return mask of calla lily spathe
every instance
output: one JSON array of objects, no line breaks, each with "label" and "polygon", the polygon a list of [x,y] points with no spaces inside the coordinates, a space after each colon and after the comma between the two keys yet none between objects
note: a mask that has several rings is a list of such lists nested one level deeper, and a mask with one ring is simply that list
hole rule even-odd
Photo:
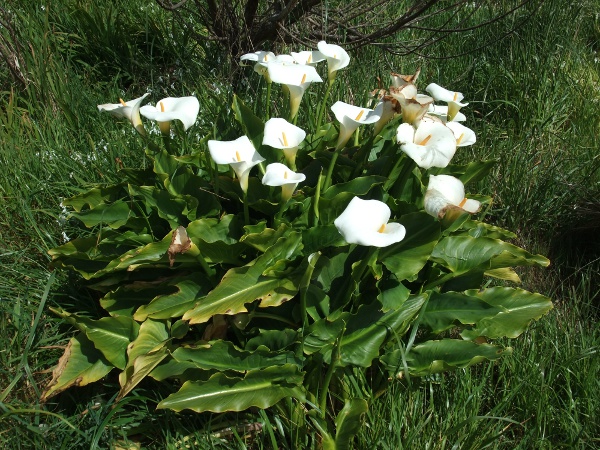
[{"label": "calla lily spathe", "polygon": [[431,94],[435,101],[441,101],[446,102],[448,107],[447,114],[447,120],[452,121],[461,108],[468,105],[468,103],[461,103],[464,97],[462,93],[450,91],[434,83],[432,83],[427,86],[425,90]]},{"label": "calla lily spathe", "polygon": [[306,132],[298,127],[281,118],[272,118],[265,123],[264,131],[263,144],[282,150],[288,163],[293,167],[295,167],[296,154],[299,146],[306,136]]},{"label": "calla lily spathe", "polygon": [[457,178],[447,175],[431,175],[424,199],[424,207],[426,212],[432,216],[442,218],[449,207],[458,207],[470,213],[474,213],[478,211],[481,205],[479,201],[465,198],[464,184]]},{"label": "calla lily spathe", "polygon": [[248,176],[251,169],[256,165],[265,160],[255,149],[248,137],[244,135],[233,141],[226,141],[208,140],[208,146],[210,155],[217,164],[229,164],[235,172],[240,182],[240,186],[244,193],[248,190]]},{"label": "calla lily spathe", "polygon": [[379,103],[375,109],[381,111],[381,116],[379,120],[375,123],[374,130],[374,135],[378,135],[386,124],[397,114],[401,112],[401,108],[399,102],[393,97],[389,95],[384,95]]},{"label": "calla lily spathe", "polygon": [[[430,106],[433,102],[433,98],[429,96],[421,94],[417,94],[413,97],[406,97],[403,95],[397,95],[392,89],[391,94],[397,101],[400,105],[402,113],[402,119],[403,123],[407,123],[413,125],[414,127],[418,127],[423,117],[427,112]],[[403,90],[404,93],[411,85],[407,85]]]},{"label": "calla lily spathe", "polygon": [[404,86],[408,84],[414,84],[417,80],[420,73],[420,68],[418,68],[414,74],[410,75],[404,75],[391,72],[392,86],[397,88]]},{"label": "calla lily spathe", "polygon": [[339,232],[348,243],[368,246],[385,247],[401,241],[406,236],[406,230],[404,226],[398,223],[388,223],[391,213],[389,207],[383,202],[376,200],[363,200],[357,197],[354,197],[340,216],[335,219],[334,223]]},{"label": "calla lily spathe", "polygon": [[422,121],[416,130],[409,123],[404,123],[399,126],[397,132],[397,140],[400,147],[408,156],[416,162],[418,166],[427,169],[434,167],[446,167],[454,155],[456,150],[456,139],[453,132],[443,124],[429,121]]},{"label": "calla lily spathe", "polygon": [[129,120],[137,131],[141,134],[145,136],[145,130],[141,121],[140,114],[140,109],[142,101],[150,94],[147,93],[140,97],[126,102],[120,99],[120,103],[114,104],[106,104],[98,105],[98,109],[102,112],[105,111],[116,117],[123,117]]},{"label": "calla lily spathe", "polygon": [[173,120],[178,120],[182,122],[185,131],[195,123],[199,110],[199,103],[197,98],[192,96],[178,98],[168,97],[159,101],[156,106],[146,105],[140,109],[140,113],[149,119],[157,121],[161,130],[164,135],[168,135],[170,131],[170,122]]},{"label": "calla lily spathe", "polygon": [[267,66],[267,62],[275,60],[275,53],[268,51],[255,51],[257,52],[249,53],[245,54],[240,57],[240,61],[254,61],[254,71],[260,75],[265,77],[268,82],[270,82],[268,75]]},{"label": "calla lily spathe", "polygon": [[374,110],[367,108],[363,108],[339,101],[330,107],[336,118],[340,123],[340,129],[336,149],[339,150],[344,147],[347,142],[358,126],[365,124],[370,124],[378,122],[383,111],[383,103],[378,104],[378,109]]},{"label": "calla lily spathe", "polygon": [[296,173],[283,164],[279,163],[272,163],[267,166],[262,182],[264,185],[273,186],[281,186],[282,190],[282,202],[287,202],[291,197],[298,184],[306,179],[305,175],[300,173]]},{"label": "calla lily spathe", "polygon": [[296,63],[303,65],[314,65],[322,61],[326,60],[326,57],[319,51],[302,51],[298,52],[291,52],[291,55]]},{"label": "calla lily spathe", "polygon": [[[415,99],[417,95],[417,89],[415,85],[411,83],[408,83],[398,87],[394,86],[390,86],[390,95],[397,99]],[[433,98],[431,101],[433,102]]]},{"label": "calla lily spathe", "polygon": [[445,105],[440,105],[430,104],[428,109],[427,114],[439,118],[442,122],[446,123],[457,122],[462,122],[466,121],[466,116],[462,113],[460,111],[456,113],[452,120],[448,120],[448,112],[449,108]]},{"label": "calla lily spathe", "polygon": [[320,41],[317,46],[320,53],[324,55],[328,63],[328,79],[330,83],[335,79],[336,73],[339,70],[348,66],[350,59],[349,54],[341,47],[334,44],[329,44],[324,41]]},{"label": "calla lily spathe", "polygon": [[284,54],[276,55],[272,52],[268,51],[257,51],[257,52],[245,54],[240,57],[241,62],[247,60],[256,62],[254,66],[254,71],[265,78],[270,84],[271,80],[268,71],[268,64],[272,62],[287,63],[294,63],[295,61],[291,55]]},{"label": "calla lily spathe", "polygon": [[446,126],[451,129],[454,134],[456,139],[456,143],[457,147],[460,147],[472,145],[476,142],[476,136],[474,131],[467,127],[457,122],[447,122]]},{"label": "calla lily spathe", "polygon": [[290,96],[290,118],[293,119],[297,114],[301,100],[305,91],[312,82],[322,82],[322,80],[313,66],[277,62],[267,63],[268,73],[270,78],[273,82],[286,85],[289,90]]}]

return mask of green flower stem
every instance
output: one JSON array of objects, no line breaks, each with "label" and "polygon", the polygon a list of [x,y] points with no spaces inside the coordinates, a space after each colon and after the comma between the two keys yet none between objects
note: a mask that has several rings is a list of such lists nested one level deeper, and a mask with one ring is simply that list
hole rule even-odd
[{"label": "green flower stem", "polygon": [[319,222],[319,204],[321,189],[323,178],[323,173],[321,169],[315,191],[313,203],[313,207],[312,226],[317,226]]},{"label": "green flower stem", "polygon": [[330,187],[333,170],[338,157],[341,150],[334,150],[328,169],[323,188],[323,191],[325,191]]},{"label": "green flower stem", "polygon": [[136,130],[144,142],[151,150],[155,152],[159,152],[160,151],[160,147],[150,140],[144,129],[143,125],[138,125],[140,126],[135,127]]},{"label": "green flower stem", "polygon": [[359,264],[354,271],[353,275],[349,277],[350,281],[345,295],[346,299],[350,300],[355,291],[356,287],[360,282],[374,254],[378,252],[379,248],[374,246],[369,246],[365,252]]},{"label": "green flower stem", "polygon": [[167,153],[172,154],[171,149],[171,140],[170,135],[167,135],[163,134],[162,137],[163,143],[167,152]]},{"label": "green flower stem", "polygon": [[373,145],[377,140],[375,137],[371,136],[368,141],[364,144],[358,152],[356,159],[357,163],[356,167],[353,172],[352,178],[356,178],[362,174],[363,168],[368,162],[369,156]]},{"label": "green flower stem", "polygon": [[[323,419],[326,417],[326,409],[328,394],[329,387],[334,373],[339,363],[339,348],[341,344],[341,335],[337,339],[332,351],[331,358],[331,363],[326,373],[320,393],[319,402],[320,412]],[[345,330],[345,328],[342,332],[342,336]]]},{"label": "green flower stem", "polygon": [[405,164],[400,174],[389,191],[390,195],[395,198],[402,193],[404,187],[408,178],[409,174],[413,171],[417,164],[410,158],[405,158]]},{"label": "green flower stem", "polygon": [[273,314],[258,312],[252,312],[251,315],[252,318],[262,318],[279,321],[288,325],[288,326],[295,327],[296,325],[295,323],[277,315]]},{"label": "green flower stem", "polygon": [[319,108],[318,109],[319,112],[316,124],[316,130],[318,130],[321,126],[326,106],[326,103],[330,94],[330,92],[335,80],[335,78],[330,80],[329,79],[328,83],[323,99]]},{"label": "green flower stem", "polygon": [[249,225],[250,223],[249,216],[249,212],[247,198],[247,192],[244,191],[243,196],[244,219],[246,225]]},{"label": "green flower stem", "polygon": [[280,224],[283,213],[287,204],[287,200],[282,199],[280,202],[279,212],[275,215],[274,220],[274,228],[277,229],[279,224]]},{"label": "green flower stem", "polygon": [[266,172],[263,162],[262,162],[258,164],[258,167],[262,175],[264,176]]},{"label": "green flower stem", "polygon": [[267,92],[266,96],[265,115],[265,122],[269,120],[270,118],[270,109],[271,91],[272,83],[271,81],[267,81]]},{"label": "green flower stem", "polygon": [[446,282],[451,280],[457,276],[455,273],[449,273],[424,286],[420,291],[425,292],[434,288]]}]

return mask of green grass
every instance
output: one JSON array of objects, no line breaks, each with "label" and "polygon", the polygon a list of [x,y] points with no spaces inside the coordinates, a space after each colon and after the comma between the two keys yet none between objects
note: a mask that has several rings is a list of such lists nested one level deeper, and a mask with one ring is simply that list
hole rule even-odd
[{"label": "green grass", "polygon": [[[482,30],[450,37],[428,50],[425,57],[392,57],[369,47],[357,53],[330,100],[348,95],[358,103],[390,71],[409,73],[421,65],[420,90],[431,81],[464,92],[471,105],[464,110],[478,135],[477,145],[456,155],[461,160],[493,158],[500,161],[489,180],[467,189],[495,196],[489,220],[518,232],[521,246],[550,255],[553,263],[549,270],[523,272],[524,287],[553,297],[556,308],[513,343],[513,356],[491,364],[421,380],[398,381],[373,402],[355,448],[506,449],[600,447],[600,428],[595,417],[600,409],[598,302],[600,290],[600,244],[598,240],[600,178],[599,133],[600,82],[598,0],[589,0],[574,6],[563,0],[546,0],[526,26],[492,46],[469,53],[490,31]],[[31,82],[27,90],[11,84],[9,76],[0,69],[0,302],[0,445],[4,448],[106,448],[116,439],[143,438],[146,448],[180,448],[183,440],[193,448],[272,448],[275,440],[281,448],[290,448],[290,430],[276,411],[212,416],[153,411],[156,402],[168,392],[149,381],[113,408],[117,382],[114,376],[95,386],[73,389],[41,406],[38,399],[72,331],[49,313],[47,306],[58,305],[93,311],[94,301],[69,274],[49,272],[46,251],[82,230],[62,218],[60,201],[94,183],[117,181],[118,157],[128,168],[144,165],[143,147],[134,134],[97,110],[95,105],[138,96],[150,88],[155,100],[164,95],[186,95],[194,91],[202,104],[197,136],[210,135],[216,111],[228,104],[226,82],[232,74],[219,64],[214,47],[199,47],[155,5],[129,10],[125,2],[112,2],[110,8],[91,0],[45,9],[25,3],[15,8],[22,41],[28,43],[27,68]],[[494,24],[491,32],[501,37],[511,22]],[[248,432],[248,424],[262,423],[262,432]],[[249,68],[246,73],[251,84],[257,79]],[[441,60],[435,58],[463,53],[467,55]]]}]

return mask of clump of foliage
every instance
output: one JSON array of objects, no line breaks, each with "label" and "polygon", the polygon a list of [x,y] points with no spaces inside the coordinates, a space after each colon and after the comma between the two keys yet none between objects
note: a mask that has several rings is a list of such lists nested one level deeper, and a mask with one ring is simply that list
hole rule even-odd
[{"label": "clump of foliage", "polygon": [[[459,147],[475,143],[475,132],[456,122],[464,119],[462,94],[429,84],[429,96],[417,93],[417,75],[393,75],[390,90],[375,92],[372,109],[337,102],[330,107],[336,119],[327,123],[328,100],[337,72],[347,66],[350,58],[341,47],[320,42],[318,51],[276,55],[266,51],[245,55],[265,81],[265,97],[252,108],[234,96],[231,107],[235,123],[219,118],[213,134],[194,141],[188,138],[199,111],[195,97],[165,98],[153,106],[141,106],[147,95],[133,101],[102,105],[98,108],[128,120],[147,145],[148,168],[122,168],[120,183],[99,186],[62,202],[92,233],[51,250],[52,266],[78,272],[99,295],[104,317],[90,318],[80,312],[55,309],[56,313],[79,330],[68,345],[43,396],[44,400],[69,388],[96,382],[115,369],[119,371],[120,400],[148,377],[171,386],[174,392],[157,405],[162,409],[222,412],[274,407],[298,429],[293,447],[300,448],[312,441],[324,448],[347,448],[358,431],[372,392],[382,391],[393,379],[425,376],[501,357],[512,350],[489,340],[516,337],[552,307],[549,298],[514,287],[484,285],[484,276],[508,283],[520,282],[514,266],[547,266],[548,260],[507,242],[516,235],[482,221],[491,197],[464,194],[464,184],[484,179],[494,161],[474,161],[462,166],[450,162]],[[328,68],[323,92],[316,104],[298,110],[306,90],[322,80],[314,65],[320,62]],[[272,100],[272,83],[284,84],[283,104]],[[158,122],[157,132],[148,131],[139,114]],[[276,105],[278,114],[288,118],[270,117]]]}]

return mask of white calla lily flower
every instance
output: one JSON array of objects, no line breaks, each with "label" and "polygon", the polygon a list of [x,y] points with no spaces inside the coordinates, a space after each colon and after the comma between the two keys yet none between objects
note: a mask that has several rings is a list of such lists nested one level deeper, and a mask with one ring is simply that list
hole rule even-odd
[{"label": "white calla lily flower", "polygon": [[268,75],[267,65],[269,61],[273,61],[277,58],[274,53],[269,51],[255,51],[257,52],[249,53],[245,54],[240,57],[240,61],[251,61],[255,62],[254,67],[254,71],[265,78],[267,82],[271,82]]},{"label": "white calla lily flower", "polygon": [[[391,95],[397,100],[400,105],[402,112],[402,119],[403,123],[408,123],[416,127],[418,127],[423,117],[427,112],[430,106],[433,102],[433,98],[429,96],[421,94],[417,94],[413,97],[406,97],[402,95],[395,94],[392,90]],[[406,92],[406,87],[402,90]]]},{"label": "white calla lily flower", "polygon": [[306,65],[314,65],[322,61],[326,60],[326,57],[319,51],[302,51],[298,52],[291,52],[291,55],[297,64]]},{"label": "white calla lily flower", "polygon": [[430,104],[428,109],[427,114],[437,117],[441,120],[446,123],[455,122],[462,122],[466,121],[466,117],[463,113],[459,112],[453,117],[452,121],[448,120],[448,112],[449,108],[445,105],[440,105]]},{"label": "white calla lily flower", "polygon": [[446,126],[451,129],[455,136],[456,140],[456,146],[460,147],[472,145],[476,142],[476,136],[474,131],[467,127],[457,122],[447,122]]},{"label": "white calla lily flower", "polygon": [[473,199],[466,199],[465,194],[464,185],[459,179],[449,175],[431,175],[429,181],[424,200],[425,211],[432,216],[442,218],[449,207],[458,207],[470,213],[475,213],[480,210],[481,203]]},{"label": "white calla lily flower", "polygon": [[378,109],[374,110],[367,108],[363,108],[339,101],[330,107],[336,118],[340,123],[340,128],[336,150],[343,148],[359,125],[375,123],[379,121],[383,112],[383,103],[378,104]]},{"label": "white calla lily flower", "polygon": [[404,226],[398,223],[388,223],[391,213],[389,207],[383,202],[376,200],[363,200],[357,197],[354,197],[340,216],[335,219],[334,223],[340,233],[348,243],[368,246],[385,247],[401,241],[406,236],[406,230]]},{"label": "white calla lily flower", "polygon": [[281,118],[272,118],[265,123],[264,131],[263,144],[282,150],[288,163],[293,167],[295,167],[296,154],[299,146],[306,136],[306,132],[298,127]]},{"label": "white calla lily flower", "polygon": [[328,79],[330,83],[335,79],[336,73],[339,70],[348,66],[350,58],[347,52],[340,46],[333,44],[329,44],[324,41],[320,41],[317,46],[319,51],[324,55],[328,63]]},{"label": "white calla lily flower", "polygon": [[298,184],[306,179],[305,175],[300,173],[296,173],[283,164],[279,163],[274,163],[267,165],[265,173],[262,180],[262,184],[270,186],[281,186],[282,190],[282,202],[287,202],[291,197]]},{"label": "white calla lily flower", "polygon": [[[392,96],[398,100],[403,99],[414,99],[417,97],[418,93],[417,89],[415,85],[411,83],[408,83],[398,87],[392,86],[391,85],[389,91]],[[433,102],[433,98],[431,101]]]},{"label": "white calla lily flower", "polygon": [[447,120],[452,122],[461,108],[468,105],[468,103],[461,103],[464,97],[462,93],[450,91],[434,83],[432,83],[427,86],[425,90],[431,94],[435,101],[441,101],[446,102],[448,106],[447,115]]},{"label": "white calla lily flower", "polygon": [[178,120],[182,122],[185,131],[195,123],[199,110],[199,103],[197,98],[192,96],[178,98],[168,97],[159,101],[156,106],[146,105],[140,109],[140,113],[146,118],[157,121],[161,130],[162,134],[167,135],[170,133],[170,122],[173,120]]},{"label": "white calla lily flower", "polygon": [[380,111],[381,116],[379,120],[375,123],[374,130],[374,135],[379,134],[383,128],[389,121],[393,119],[395,115],[401,112],[400,104],[395,98],[389,95],[384,95],[381,100],[377,105],[375,109],[376,111]]},{"label": "white calla lily flower", "polygon": [[429,121],[422,121],[416,131],[411,124],[404,123],[399,126],[397,132],[397,140],[400,147],[408,156],[416,162],[419,167],[426,169],[433,167],[446,167],[454,155],[456,150],[456,139],[453,132],[443,124]]},{"label": "white calla lily flower", "polygon": [[391,72],[392,86],[397,88],[404,86],[408,84],[414,84],[417,80],[420,73],[421,68],[418,68],[414,74],[410,75],[404,75]]},{"label": "white calla lily flower", "polygon": [[248,188],[248,176],[251,169],[256,165],[265,160],[255,149],[248,137],[244,135],[237,139],[232,141],[225,141],[209,140],[208,145],[209,151],[212,158],[217,164],[229,164],[235,172],[239,180],[243,192],[246,193]]},{"label": "white calla lily flower", "polygon": [[273,82],[285,85],[289,89],[290,97],[290,118],[293,119],[297,114],[301,100],[305,91],[312,82],[321,82],[323,81],[313,66],[276,62],[267,63],[268,73],[270,78]]},{"label": "white calla lily flower", "polygon": [[141,135],[145,135],[145,131],[140,116],[140,108],[143,101],[149,94],[148,92],[141,97],[126,102],[121,99],[119,104],[103,104],[97,106],[100,112],[105,111],[116,117],[128,119],[134,127]]}]

